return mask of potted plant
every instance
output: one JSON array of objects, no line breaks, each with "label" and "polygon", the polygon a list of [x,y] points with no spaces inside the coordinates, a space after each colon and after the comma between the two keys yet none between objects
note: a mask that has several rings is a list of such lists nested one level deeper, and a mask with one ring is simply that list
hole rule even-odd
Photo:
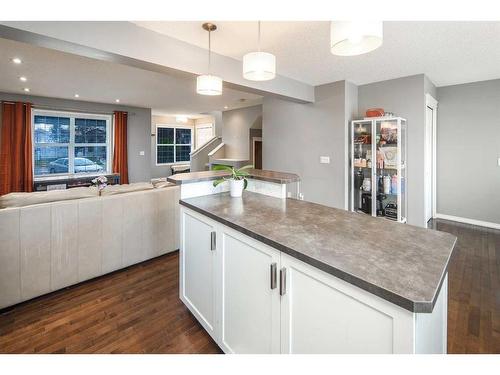
[{"label": "potted plant", "polygon": [[214,188],[224,181],[228,180],[230,184],[230,193],[231,197],[241,197],[243,191],[247,186],[247,177],[249,174],[246,170],[253,168],[253,165],[247,165],[238,169],[229,166],[223,165],[215,165],[211,170],[221,170],[230,172],[232,174],[230,176],[221,178],[213,182]]},{"label": "potted plant", "polygon": [[104,176],[98,176],[91,181],[92,185],[98,188],[99,195],[101,195],[101,191],[107,186],[108,179]]}]

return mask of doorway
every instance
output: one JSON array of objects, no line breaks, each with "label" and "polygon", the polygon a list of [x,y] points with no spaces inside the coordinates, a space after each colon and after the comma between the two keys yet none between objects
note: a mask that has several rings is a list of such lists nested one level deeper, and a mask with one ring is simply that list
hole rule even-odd
[{"label": "doorway", "polygon": [[254,168],[257,169],[262,169],[262,138],[260,137],[253,137],[253,160]]},{"label": "doorway", "polygon": [[424,171],[424,190],[425,200],[424,205],[425,221],[427,222],[436,216],[436,138],[437,116],[437,111],[438,103],[436,99],[430,95],[426,94],[425,142],[424,163],[425,170]]}]

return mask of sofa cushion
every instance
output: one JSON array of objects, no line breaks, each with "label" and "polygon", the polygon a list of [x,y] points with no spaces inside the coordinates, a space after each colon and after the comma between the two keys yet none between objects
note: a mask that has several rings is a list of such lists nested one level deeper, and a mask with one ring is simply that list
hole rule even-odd
[{"label": "sofa cushion", "polygon": [[104,188],[101,193],[102,196],[120,194],[138,191],[149,190],[154,188],[152,184],[148,182],[139,182],[135,183],[118,185],[109,185]]},{"label": "sofa cushion", "polygon": [[98,189],[95,187],[81,187],[77,188],[74,188],[62,190],[57,190],[38,192],[15,192],[0,196],[0,208],[21,207],[38,204],[45,203],[68,200],[86,198],[98,196]]}]

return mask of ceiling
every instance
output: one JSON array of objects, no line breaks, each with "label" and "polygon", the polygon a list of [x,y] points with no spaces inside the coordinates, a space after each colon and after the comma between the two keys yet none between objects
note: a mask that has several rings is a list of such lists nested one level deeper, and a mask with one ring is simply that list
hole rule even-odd
[{"label": "ceiling", "polygon": [[[196,78],[185,79],[113,63],[96,60],[0,38],[0,91],[24,94],[23,87],[30,87],[29,94],[59,98],[106,103],[115,103],[115,99],[120,99],[120,105],[125,105],[152,108],[154,114],[169,115],[182,114],[194,118],[199,114],[216,110],[232,109],[261,103],[262,98],[257,95],[228,88],[224,88],[222,96],[210,97],[196,94]],[[20,57],[24,63],[16,65],[10,61],[14,57]],[[28,82],[19,81],[19,76],[27,76]],[[78,100],[73,96],[78,93]]]},{"label": "ceiling", "polygon": [[[350,57],[338,57],[331,54],[329,48],[329,22],[319,21],[315,22],[262,22],[261,27],[262,40],[262,49],[277,55],[277,70],[279,74],[313,85],[317,85],[346,79],[358,85],[411,75],[425,73],[438,87],[469,82],[500,78],[500,71],[498,65],[500,58],[500,22],[454,22],[450,21],[436,22],[419,21],[391,22],[384,22],[384,42],[382,47],[365,55]],[[238,22],[224,21],[216,23],[218,28],[212,35],[212,49],[217,53],[240,60],[244,54],[257,48],[257,22]],[[200,47],[207,48],[207,34],[201,27],[202,22],[170,21],[133,22],[138,25]]]}]

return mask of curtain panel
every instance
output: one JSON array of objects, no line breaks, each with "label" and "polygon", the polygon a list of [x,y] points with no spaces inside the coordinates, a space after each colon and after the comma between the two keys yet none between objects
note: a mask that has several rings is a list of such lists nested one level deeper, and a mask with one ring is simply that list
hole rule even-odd
[{"label": "curtain panel", "polygon": [[13,102],[2,102],[2,122],[0,138],[0,196],[12,192],[29,192],[33,191],[33,155],[32,142],[31,113],[32,107],[31,103]]},{"label": "curtain panel", "polygon": [[113,173],[120,173],[120,184],[129,184],[128,175],[127,143],[127,119],[128,115],[127,112],[115,111],[114,114],[114,141],[113,164]]}]

